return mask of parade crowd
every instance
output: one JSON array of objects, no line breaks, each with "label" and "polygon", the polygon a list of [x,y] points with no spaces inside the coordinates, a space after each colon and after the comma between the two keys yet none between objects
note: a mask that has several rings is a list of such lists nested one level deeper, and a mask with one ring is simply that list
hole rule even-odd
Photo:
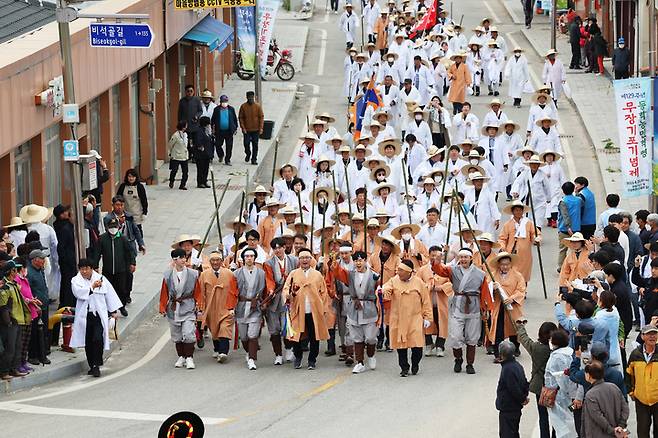
[{"label": "parade crowd", "polygon": [[[344,363],[356,374],[377,370],[377,354],[396,351],[401,377],[419,375],[421,358],[452,356],[455,373],[475,374],[477,350],[502,366],[496,396],[501,437],[518,437],[521,414],[533,393],[538,411],[541,437],[626,437],[630,401],[635,404],[638,437],[658,436],[658,379],[653,377],[658,318],[658,214],[642,210],[632,214],[619,208],[619,195],[607,194],[605,209],[598,209],[587,178],[575,175],[569,181],[562,166],[565,155],[558,132],[558,103],[566,83],[566,71],[554,49],[546,54],[541,87],[532,90],[527,61],[520,47],[510,48],[489,18],[470,31],[440,10],[434,26],[418,31],[429,6],[407,0],[380,5],[373,0],[363,5],[363,21],[348,2],[338,23],[346,38],[343,91],[353,113],[347,132],[338,132],[335,116],[321,111],[309,124],[290,161],[279,167],[273,187],[258,186],[243,196],[238,217],[221,227],[229,231],[213,249],[198,235],[182,234],[172,242],[171,263],[163,277],[158,309],[168,322],[176,352],[175,368],[195,369],[194,354],[210,337],[212,356],[221,364],[237,359],[234,350],[242,347],[246,369],[256,371],[267,348],[260,342],[266,329],[276,366],[316,369],[322,340],[326,345],[324,356]],[[98,377],[114,320],[127,314],[138,255],[146,253],[142,228],[149,208],[145,189],[132,168],[112,200],[111,210],[101,219],[100,192],[85,196],[85,226],[89,233],[88,253],[76,264],[70,208],[29,205],[1,231],[0,378],[7,380],[29,374],[32,365],[48,364],[49,300],[76,307],[70,347],[85,347],[91,375]],[[250,93],[238,116],[223,95],[218,107],[208,89],[199,98],[189,86],[181,103],[178,128],[171,140],[171,188],[180,167],[185,187],[189,154],[197,154],[198,188],[207,187],[207,168],[214,155],[230,165],[234,133],[242,128],[246,161],[257,165],[258,134],[262,132],[262,111]],[[555,300],[554,315],[547,315],[536,334],[526,331],[525,297],[539,298],[542,290]],[[528,120],[512,121],[499,94],[507,93],[516,108],[528,104]],[[468,100],[486,94],[490,96],[488,113],[475,115]],[[557,233],[559,252],[541,254],[543,234]],[[516,359],[525,349],[533,364],[528,375]],[[362,21],[366,44],[363,53],[354,47]],[[559,271],[558,287],[543,280],[548,271]],[[108,169],[100,156],[99,190]],[[543,285],[530,279],[539,268]]]}]

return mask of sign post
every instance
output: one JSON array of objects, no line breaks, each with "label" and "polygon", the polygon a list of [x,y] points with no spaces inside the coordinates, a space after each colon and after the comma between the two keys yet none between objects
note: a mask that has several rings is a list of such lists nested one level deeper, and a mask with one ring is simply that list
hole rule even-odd
[{"label": "sign post", "polygon": [[79,158],[79,142],[76,140],[63,140],[63,157],[66,162],[72,161],[73,162],[77,162]]}]

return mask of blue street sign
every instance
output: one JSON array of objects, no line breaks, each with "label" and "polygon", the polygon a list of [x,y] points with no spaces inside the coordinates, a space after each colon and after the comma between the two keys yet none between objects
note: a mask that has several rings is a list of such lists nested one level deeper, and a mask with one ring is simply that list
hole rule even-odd
[{"label": "blue street sign", "polygon": [[89,23],[89,31],[90,45],[94,47],[119,48],[147,48],[151,46],[153,39],[153,34],[152,30],[148,24],[113,23]]},{"label": "blue street sign", "polygon": [[63,155],[64,161],[77,161],[79,158],[79,142],[76,140],[63,140]]}]

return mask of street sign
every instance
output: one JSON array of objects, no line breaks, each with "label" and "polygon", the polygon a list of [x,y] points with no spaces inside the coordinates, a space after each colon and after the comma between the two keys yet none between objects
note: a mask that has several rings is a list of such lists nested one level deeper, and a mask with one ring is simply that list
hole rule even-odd
[{"label": "street sign", "polygon": [[153,39],[153,33],[151,28],[148,24],[134,23],[113,23],[89,23],[89,31],[90,45],[93,47],[118,48],[147,48],[151,46]]},{"label": "street sign", "polygon": [[79,114],[79,104],[65,104],[62,106],[63,110],[63,123],[80,123]]},{"label": "street sign", "polygon": [[79,142],[76,140],[63,140],[63,155],[64,161],[78,161],[79,157]]},{"label": "street sign", "polygon": [[249,6],[255,6],[255,0],[175,0],[175,9],[183,10],[204,9],[225,8]]}]

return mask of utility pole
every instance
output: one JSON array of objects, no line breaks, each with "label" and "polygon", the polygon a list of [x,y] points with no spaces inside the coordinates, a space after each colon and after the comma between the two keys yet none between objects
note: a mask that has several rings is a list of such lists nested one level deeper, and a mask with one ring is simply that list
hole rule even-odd
[{"label": "utility pole", "polygon": [[[256,99],[261,106],[263,105],[262,99],[261,76],[261,63],[259,51],[259,42],[260,36],[259,27],[258,4],[258,0],[255,0],[254,4],[255,24],[255,38],[256,42],[255,47],[255,64],[254,69],[255,95]],[[269,48],[264,48],[264,56],[267,56],[267,52]]]},{"label": "utility pole", "polygon": [[556,51],[556,37],[557,19],[556,8],[557,4],[557,0],[551,0],[551,48]]},{"label": "utility pole", "polygon": [[[82,202],[81,171],[79,161],[73,161],[68,163],[68,165],[71,175],[71,195],[72,209],[74,213],[73,218],[76,243],[76,261],[84,257],[86,252],[85,243],[83,238],[84,234],[84,217],[82,209]],[[64,99],[66,104],[75,104],[75,96],[73,72],[70,27],[68,21],[58,20],[58,26],[64,88]],[[70,123],[72,140],[77,140],[77,123]],[[57,0],[57,9],[64,10],[67,8],[66,0]]]}]

